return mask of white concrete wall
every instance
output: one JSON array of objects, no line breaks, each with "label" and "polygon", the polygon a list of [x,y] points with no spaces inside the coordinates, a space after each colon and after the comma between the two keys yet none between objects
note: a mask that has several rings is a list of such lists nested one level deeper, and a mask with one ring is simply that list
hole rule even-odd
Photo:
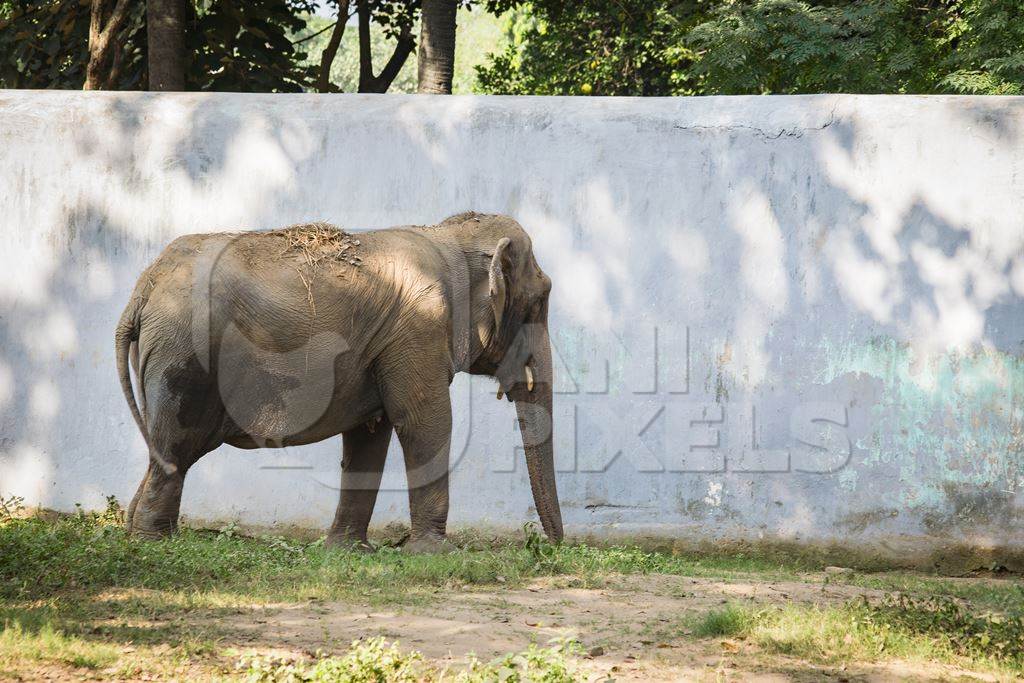
[{"label": "white concrete wall", "polygon": [[[559,357],[556,436],[564,517],[570,533],[646,532],[684,538],[797,539],[891,548],[907,542],[927,549],[952,541],[1024,548],[1024,98],[822,96],[647,99],[0,92],[0,490],[48,507],[101,506],[104,493],[128,500],[144,470],[145,454],[116,382],[111,333],[136,277],[170,239],[187,232],[270,227],[321,218],[353,230],[433,221],[465,209],[512,214],[533,234],[539,262],[555,281],[552,324]],[[225,447],[202,460],[187,481],[183,512],[190,517],[326,527],[335,507],[340,442],[335,439],[310,447],[248,453]],[[451,388],[457,417],[451,524],[514,527],[535,518],[510,404],[493,400],[493,384],[462,377]],[[406,518],[403,472],[394,451],[375,521]]]}]

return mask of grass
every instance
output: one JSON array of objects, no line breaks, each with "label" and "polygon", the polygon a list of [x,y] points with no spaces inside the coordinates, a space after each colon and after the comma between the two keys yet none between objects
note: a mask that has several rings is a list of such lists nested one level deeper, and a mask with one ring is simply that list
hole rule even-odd
[{"label": "grass", "polygon": [[676,555],[625,546],[601,548],[585,545],[552,546],[530,528],[525,542],[501,541],[476,550],[433,556],[409,555],[390,547],[368,555],[325,548],[321,541],[303,544],[276,537],[247,538],[228,528],[219,533],[186,529],[166,540],[146,541],[127,537],[120,523],[121,511],[114,501],[104,514],[80,514],[53,522],[39,518],[11,519],[0,525],[0,597],[26,599],[45,597],[61,591],[96,591],[111,587],[202,593],[210,606],[232,605],[232,595],[251,601],[299,601],[310,598],[337,599],[356,596],[376,602],[413,601],[427,589],[461,585],[520,584],[535,577],[571,575],[587,586],[610,574],[653,573],[724,578],[756,574],[784,578],[811,568],[795,563],[788,565],[751,557]]},{"label": "grass", "polygon": [[704,613],[695,623],[692,630],[694,636],[706,638],[710,637],[731,636],[741,634],[747,630],[753,619],[753,613],[747,609],[734,605],[729,605],[725,608]]},{"label": "grass", "polygon": [[[303,543],[279,537],[245,537],[230,525],[219,531],[184,530],[167,540],[149,541],[126,537],[121,508],[112,498],[106,511],[49,519],[24,515],[15,500],[0,500],[0,671],[39,678],[41,667],[71,668],[125,679],[150,674],[182,679],[200,676],[243,676],[256,680],[323,680],[338,673],[368,658],[374,666],[409,666],[424,676],[415,654],[378,641],[362,641],[344,655],[292,662],[256,658],[240,661],[220,643],[239,640],[239,625],[227,632],[222,625],[241,613],[270,604],[338,600],[372,604],[427,605],[441,592],[468,586],[517,587],[539,577],[555,577],[551,584],[566,587],[606,587],[625,574],[662,574],[730,581],[825,581],[819,564],[805,557],[657,552],[633,546],[550,545],[531,526],[522,540],[461,539],[468,549],[445,555],[416,556],[387,547],[372,555],[325,548],[322,541]],[[791,605],[783,608],[757,608],[730,604],[687,622],[691,636],[741,638],[764,651],[830,663],[892,659],[947,662],[1017,675],[1024,673],[1024,586],[1018,581],[948,579],[909,572],[847,574],[826,579],[891,593],[888,600],[832,606]],[[474,662],[462,672],[430,671],[430,677],[457,680],[572,680],[570,645],[536,646],[489,663]]]},{"label": "grass", "polygon": [[896,658],[912,662],[938,662],[1018,676],[1024,672],[1024,617],[978,612],[961,602],[947,596],[918,599],[895,593],[878,603],[853,601],[840,606],[790,605],[780,608],[754,608],[733,604],[703,614],[692,623],[692,633],[698,637],[721,637],[746,639],[767,651],[827,664],[846,664],[854,662],[870,662]]},{"label": "grass", "polygon": [[98,669],[116,661],[120,654],[119,648],[110,645],[93,643],[74,636],[69,636],[47,624],[36,630],[30,630],[17,621],[5,621],[3,630],[0,634],[0,669],[11,670],[19,660],[28,660],[36,662],[59,663],[78,668]]}]

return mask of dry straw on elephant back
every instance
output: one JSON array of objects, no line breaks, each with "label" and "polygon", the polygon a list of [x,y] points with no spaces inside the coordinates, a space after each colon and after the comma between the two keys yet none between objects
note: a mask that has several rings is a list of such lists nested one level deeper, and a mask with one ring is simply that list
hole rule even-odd
[{"label": "dry straw on elephant back", "polygon": [[300,252],[308,265],[315,270],[325,261],[344,262],[354,266],[360,265],[362,260],[354,252],[361,242],[349,233],[324,221],[305,224],[298,224],[270,232],[269,235],[283,237],[287,243],[283,254]]}]

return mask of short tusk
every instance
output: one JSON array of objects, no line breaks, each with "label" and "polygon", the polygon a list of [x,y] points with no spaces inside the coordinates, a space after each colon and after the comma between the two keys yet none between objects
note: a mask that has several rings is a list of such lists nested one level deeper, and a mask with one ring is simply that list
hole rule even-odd
[{"label": "short tusk", "polygon": [[534,387],[534,381],[533,374],[531,369],[528,365],[524,367],[527,379],[527,388],[529,392],[532,392]]},{"label": "short tusk", "polygon": [[503,390],[499,388],[497,392],[496,398],[500,401],[503,398],[504,394]]}]

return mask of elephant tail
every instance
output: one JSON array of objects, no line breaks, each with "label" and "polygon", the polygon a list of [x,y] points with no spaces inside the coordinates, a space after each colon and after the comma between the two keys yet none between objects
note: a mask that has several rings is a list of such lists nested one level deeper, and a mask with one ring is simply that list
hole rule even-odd
[{"label": "elephant tail", "polygon": [[136,400],[130,374],[130,361],[131,345],[138,341],[140,329],[140,314],[144,301],[143,297],[133,296],[122,315],[115,330],[115,348],[117,369],[122,390],[136,424],[142,435],[151,458],[154,452],[151,443],[147,427]]}]

